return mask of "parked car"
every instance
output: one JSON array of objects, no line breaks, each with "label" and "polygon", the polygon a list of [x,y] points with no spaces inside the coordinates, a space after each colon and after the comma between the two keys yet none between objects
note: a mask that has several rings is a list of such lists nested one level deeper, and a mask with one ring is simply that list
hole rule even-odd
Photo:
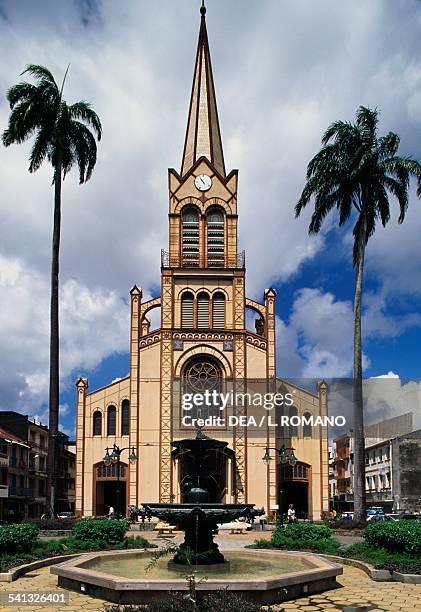
[{"label": "parked car", "polygon": [[419,514],[413,514],[405,513],[400,515],[400,520],[421,520],[421,515]]},{"label": "parked car", "polygon": [[368,516],[367,517],[367,522],[374,523],[374,522],[385,521],[394,521],[399,520],[389,515],[378,513],[380,514],[372,514]]},{"label": "parked car", "polygon": [[75,518],[75,514],[74,513],[65,511],[66,512],[61,512],[57,514],[57,518],[60,519],[71,519]]},{"label": "parked car", "polygon": [[385,514],[383,508],[379,507],[371,507],[366,510],[367,521],[368,520],[370,516],[379,515],[383,515]]}]

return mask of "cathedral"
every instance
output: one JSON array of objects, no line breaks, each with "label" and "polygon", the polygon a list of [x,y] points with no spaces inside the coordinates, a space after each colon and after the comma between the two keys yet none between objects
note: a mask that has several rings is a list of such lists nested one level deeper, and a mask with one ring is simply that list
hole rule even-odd
[{"label": "cathedral", "polygon": [[[206,390],[230,391],[247,398],[250,387],[281,393],[294,399],[291,405],[282,407],[282,415],[324,417],[327,412],[327,387],[322,381],[314,394],[276,376],[275,288],[265,289],[261,303],[246,297],[245,252],[239,250],[237,239],[238,212],[237,207],[238,170],[226,171],[206,25],[205,9],[202,5],[199,37],[181,169],[169,169],[168,249],[161,252],[161,295],[143,302],[141,288],[135,285],[131,290],[130,367],[128,376],[90,392],[87,378],[77,380],[77,410],[76,511],[79,516],[100,516],[117,505],[125,515],[128,506],[151,502],[183,502],[188,488],[194,486],[187,459],[175,451],[178,439],[205,435],[226,442],[224,454],[204,458],[208,463],[211,501],[226,503],[253,503],[264,507],[267,515],[273,515],[293,502],[298,518],[320,519],[329,509],[328,464],[327,427],[295,424],[281,429],[268,419],[264,425],[252,431],[248,426],[248,415],[257,411],[244,401],[229,406],[234,425],[215,426],[212,420],[204,417],[197,428],[184,425],[182,399],[186,389],[192,394]],[[210,417],[213,408],[197,407],[188,416]],[[117,462],[108,460],[115,444],[121,452]],[[154,308],[160,317],[157,330],[151,324]],[[248,312],[254,317],[254,328],[250,329]],[[287,459],[293,448],[293,462]]]}]

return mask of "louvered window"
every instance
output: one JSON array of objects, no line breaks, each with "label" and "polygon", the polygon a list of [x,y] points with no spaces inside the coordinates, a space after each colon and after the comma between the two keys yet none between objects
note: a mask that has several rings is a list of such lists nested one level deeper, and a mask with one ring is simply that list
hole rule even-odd
[{"label": "louvered window", "polygon": [[93,417],[93,435],[96,436],[101,436],[102,434],[102,416],[101,412],[97,410],[97,411],[94,412]]},{"label": "louvered window", "polygon": [[116,435],[116,409],[113,405],[108,407],[107,416],[107,434],[108,436],[112,435]]},{"label": "louvered window", "polygon": [[197,300],[197,327],[200,329],[205,329],[209,328],[209,296],[205,293],[200,293]]},{"label": "louvered window", "polygon": [[219,210],[211,210],[207,216],[207,262],[209,267],[224,267],[225,263],[225,243],[224,220],[224,215]]},{"label": "louvered window", "polygon": [[188,292],[183,294],[181,300],[181,324],[182,328],[194,328],[194,298],[193,294]]},{"label": "louvered window", "polygon": [[187,208],[182,215],[182,254],[183,266],[188,267],[199,267],[199,212],[193,208]]},{"label": "louvered window", "polygon": [[121,434],[124,435],[129,435],[130,417],[130,405],[129,400],[126,399],[122,401],[121,408]]},{"label": "louvered window", "polygon": [[212,316],[212,328],[225,328],[225,297],[223,293],[219,292],[214,295],[213,299]]}]

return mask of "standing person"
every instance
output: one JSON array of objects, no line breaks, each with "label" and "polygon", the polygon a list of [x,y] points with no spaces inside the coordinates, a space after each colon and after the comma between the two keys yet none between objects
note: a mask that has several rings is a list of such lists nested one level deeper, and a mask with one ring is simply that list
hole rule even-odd
[{"label": "standing person", "polygon": [[109,508],[108,517],[109,519],[113,519],[114,517],[114,510],[113,506],[110,506]]},{"label": "standing person", "polygon": [[291,524],[296,522],[296,517],[295,510],[293,504],[289,504],[287,513],[288,523]]}]

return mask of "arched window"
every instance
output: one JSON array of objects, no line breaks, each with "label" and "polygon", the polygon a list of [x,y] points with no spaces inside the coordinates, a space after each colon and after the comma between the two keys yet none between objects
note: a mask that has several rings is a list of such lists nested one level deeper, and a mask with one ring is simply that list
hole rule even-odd
[{"label": "arched window", "polygon": [[194,207],[187,207],[182,214],[182,260],[183,266],[190,267],[199,267],[199,213]]},{"label": "arched window", "polygon": [[130,423],[130,403],[128,399],[126,399],[122,401],[121,408],[121,435],[129,435]]},{"label": "arched window", "polygon": [[225,327],[225,296],[222,292],[218,292],[213,295],[212,312],[212,327],[218,329]]},{"label": "arched window", "polygon": [[[291,406],[289,410],[289,416],[290,420],[289,427],[289,431],[290,437],[298,437],[298,424],[296,423],[298,414],[297,408],[295,406]],[[291,424],[291,420],[292,418],[292,422]]]},{"label": "arched window", "polygon": [[116,435],[116,410],[115,406],[110,405],[109,407],[108,405],[107,416],[107,434],[108,436],[112,435]]},{"label": "arched window", "polygon": [[[182,388],[183,394],[199,394],[203,395],[207,391],[211,392],[216,391],[219,398],[222,391],[222,370],[219,362],[210,356],[206,355],[200,355],[189,360],[183,370],[182,379]],[[205,403],[203,405],[195,404],[188,413],[192,418],[206,418],[210,416],[220,416],[219,402],[210,401],[210,406]]]},{"label": "arched window", "polygon": [[209,295],[203,292],[198,295],[197,302],[197,327],[200,329],[207,329],[210,327],[209,320],[209,314],[210,316],[209,307]]},{"label": "arched window", "polygon": [[207,222],[207,263],[209,267],[224,267],[225,263],[225,243],[224,220],[224,216],[222,212],[216,209],[211,209],[208,213],[206,218]]},{"label": "arched window", "polygon": [[194,328],[194,297],[192,293],[187,292],[182,294],[181,301],[181,328]]},{"label": "arched window", "polygon": [[[306,438],[311,438],[312,436],[312,427],[311,423],[305,423],[304,421],[303,426],[303,437]],[[305,419],[309,419],[312,417],[311,413],[307,412],[306,411],[303,415],[304,420]]]},{"label": "arched window", "polygon": [[102,434],[102,415],[100,411],[96,410],[93,414],[93,436],[101,436]]}]

